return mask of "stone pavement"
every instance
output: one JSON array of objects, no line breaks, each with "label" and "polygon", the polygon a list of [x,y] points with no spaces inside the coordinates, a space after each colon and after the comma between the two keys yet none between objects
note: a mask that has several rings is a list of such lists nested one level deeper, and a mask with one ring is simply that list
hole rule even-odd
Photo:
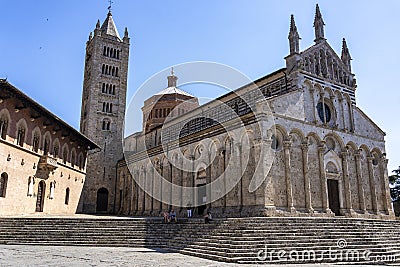
[{"label": "stone pavement", "polygon": [[[144,248],[103,247],[55,246],[38,246],[16,245],[0,245],[0,266],[4,267],[11,266],[55,266],[60,267],[65,266],[72,267],[77,266],[81,267],[90,266],[163,266],[167,267],[184,266],[205,266],[209,267],[226,266],[239,266],[236,264],[224,263],[178,254],[180,253],[171,253]],[[316,265],[289,265],[292,266],[310,266],[317,267],[323,264],[315,264]],[[262,266],[287,266],[285,265],[259,265]],[[323,266],[333,266],[324,263]],[[248,267],[257,265],[242,265]]]}]

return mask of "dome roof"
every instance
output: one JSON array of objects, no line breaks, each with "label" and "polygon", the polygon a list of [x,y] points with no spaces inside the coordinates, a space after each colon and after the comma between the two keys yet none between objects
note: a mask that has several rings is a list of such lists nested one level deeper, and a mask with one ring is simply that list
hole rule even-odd
[{"label": "dome roof", "polygon": [[170,86],[172,87],[168,87],[156,94],[154,95],[158,95],[175,94],[179,94],[191,97],[195,97],[194,96],[174,86]]}]

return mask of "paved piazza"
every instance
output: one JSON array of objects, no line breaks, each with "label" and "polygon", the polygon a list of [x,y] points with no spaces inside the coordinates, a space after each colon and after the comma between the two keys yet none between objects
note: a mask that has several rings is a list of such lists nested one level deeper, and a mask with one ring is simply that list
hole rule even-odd
[{"label": "paved piazza", "polygon": [[[16,245],[0,245],[0,266],[4,267],[9,266],[58,266],[56,267],[66,266],[70,267],[77,266],[81,267],[86,266],[185,266],[205,266],[209,267],[226,266],[240,266],[237,264],[224,263],[173,253],[162,252],[144,248],[99,247],[59,246],[38,246]],[[327,264],[316,264],[314,265],[289,265],[292,266],[334,266]],[[259,265],[262,266],[289,266],[287,265]],[[258,266],[256,265],[246,265],[241,266]]]}]

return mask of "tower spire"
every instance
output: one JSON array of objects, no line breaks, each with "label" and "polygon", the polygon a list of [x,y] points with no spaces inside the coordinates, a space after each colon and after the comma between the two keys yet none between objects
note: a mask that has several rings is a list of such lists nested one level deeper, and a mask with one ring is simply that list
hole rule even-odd
[{"label": "tower spire", "polygon": [[341,59],[351,73],[351,60],[352,60],[351,56],[349,52],[345,38],[343,38],[342,44]]},{"label": "tower spire", "polygon": [[316,11],[313,25],[315,29],[315,40],[313,40],[317,43],[319,43],[327,39],[324,38],[324,25],[325,25],[320,11],[319,6],[320,5],[316,4]]},{"label": "tower spire", "polygon": [[297,28],[295,24],[294,15],[291,15],[290,29],[288,39],[289,39],[290,53],[291,54],[295,53],[299,53],[299,40],[301,39],[298,33]]}]

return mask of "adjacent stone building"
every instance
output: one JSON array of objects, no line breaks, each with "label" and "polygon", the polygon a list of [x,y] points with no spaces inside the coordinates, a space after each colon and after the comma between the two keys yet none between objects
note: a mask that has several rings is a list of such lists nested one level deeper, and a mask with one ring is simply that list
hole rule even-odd
[{"label": "adjacent stone building", "polygon": [[86,161],[88,152],[99,147],[94,143],[57,117],[5,80],[1,78],[0,83],[0,183],[0,215],[8,215],[29,214],[37,212],[42,212],[52,214],[75,214],[78,209],[78,205],[85,181],[86,171]]},{"label": "adjacent stone building", "polygon": [[[356,81],[351,69],[351,56],[344,38],[340,56],[335,52],[324,37],[324,22],[317,4],[314,22],[315,44],[303,51],[299,49],[300,37],[292,15],[290,24],[289,39],[290,54],[285,58],[287,66],[219,98],[231,111],[226,113],[219,101],[212,101],[198,108],[194,106],[183,115],[155,123],[151,110],[169,108],[169,113],[177,114],[178,110],[161,101],[153,103],[153,97],[146,101],[143,108],[144,130],[125,139],[126,159],[119,161],[117,170],[116,211],[121,214],[140,215],[158,215],[166,209],[174,208],[183,215],[186,206],[195,206],[195,214],[202,215],[207,208],[212,208],[214,216],[337,216],[373,218],[389,218],[393,216],[388,186],[384,133],[356,104]],[[170,90],[163,90],[161,98],[171,96]],[[189,195],[184,187],[198,188]],[[175,90],[177,96],[184,97],[184,93]],[[220,179],[226,182],[218,184]],[[229,179],[238,179],[231,183]],[[227,187],[228,181],[232,188]]]}]

